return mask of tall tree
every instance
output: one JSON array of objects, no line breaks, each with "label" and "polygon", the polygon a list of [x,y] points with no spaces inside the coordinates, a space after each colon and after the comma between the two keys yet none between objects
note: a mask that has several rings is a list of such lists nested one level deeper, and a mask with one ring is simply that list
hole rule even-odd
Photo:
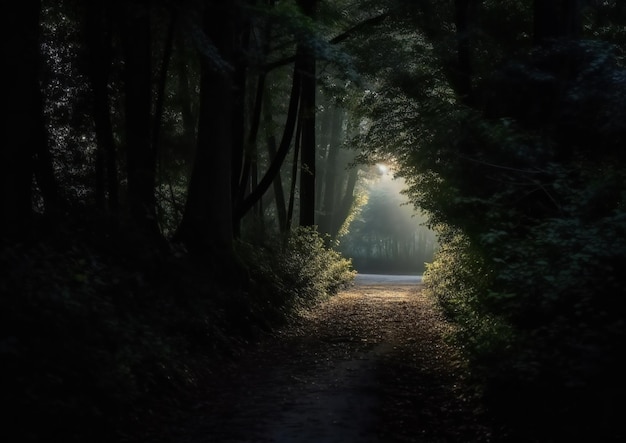
[{"label": "tall tree", "polygon": [[9,87],[5,88],[4,105],[6,112],[2,120],[4,124],[2,143],[0,150],[0,207],[2,211],[0,218],[0,236],[22,235],[28,232],[32,215],[32,186],[34,170],[34,156],[36,151],[47,150],[43,121],[42,99],[39,83],[39,36],[40,0],[29,0],[6,5],[3,11],[3,27],[2,40],[5,79]]},{"label": "tall tree", "polygon": [[96,162],[95,166],[96,176],[95,194],[97,206],[102,210],[108,209],[115,217],[118,212],[119,198],[116,144],[110,115],[109,78],[112,60],[112,23],[110,6],[106,1],[85,1],[86,14],[85,21],[85,38],[88,55],[88,71],[93,97],[93,116],[96,140]]},{"label": "tall tree", "polygon": [[320,177],[323,181],[323,200],[321,200],[320,215],[318,221],[319,231],[329,233],[334,237],[332,228],[335,215],[336,197],[338,197],[337,186],[339,171],[339,157],[341,145],[340,135],[344,117],[344,110],[336,106],[329,110],[324,111],[332,115],[329,126],[327,130],[328,134],[327,153],[324,163],[323,175]]},{"label": "tall tree", "polygon": [[236,18],[236,7],[228,0],[216,0],[207,3],[203,12],[203,29],[218,52],[218,59],[210,52],[201,52],[200,104],[196,155],[190,181],[184,214],[176,236],[185,243],[189,249],[203,255],[214,253],[216,257],[232,255],[233,230],[232,215],[233,217],[232,194],[233,103],[235,40],[235,30],[233,22]]},{"label": "tall tree", "polygon": [[[302,129],[301,134],[300,210],[300,217],[299,222],[301,226],[313,226],[315,222],[315,197],[316,165],[316,139],[315,135],[316,113],[316,101],[317,79],[315,55],[310,47],[300,43],[298,55],[302,62],[301,66],[302,74],[301,104],[300,108]],[[317,0],[299,0],[299,4],[305,15],[312,18],[316,17]]]},{"label": "tall tree", "polygon": [[123,21],[125,56],[125,99],[127,176],[128,182],[128,197],[131,215],[139,227],[157,236],[159,232],[156,215],[155,182],[156,166],[156,156],[152,144],[152,73],[150,4],[139,1],[132,1],[125,4]]},{"label": "tall tree", "polygon": [[[273,188],[278,220],[278,224],[280,232],[287,232],[287,210],[281,174],[279,169],[273,181]],[[263,100],[264,106],[264,119],[266,134],[266,143],[269,156],[270,159],[275,159],[277,155],[277,145],[276,138],[274,134],[273,122],[271,110],[272,106],[271,98],[271,94],[266,94],[265,100]]]},{"label": "tall tree", "polygon": [[253,158],[255,154],[256,139],[261,111],[261,102],[263,94],[263,74],[257,83],[255,102],[251,111],[251,127],[246,138],[246,97],[248,78],[248,62],[247,58],[250,48],[251,22],[241,13],[233,18],[233,36],[239,49],[232,59],[233,66],[232,119],[231,195],[233,199],[232,205],[233,211],[232,218],[234,236],[240,236],[240,220],[237,216],[236,210],[248,188],[251,178]]},{"label": "tall tree", "polygon": [[256,187],[246,197],[236,213],[242,218],[264,194],[272,184],[279,173],[285,159],[290,149],[294,134],[299,113],[300,93],[302,77],[300,61],[297,58],[293,71],[292,84],[286,118],[280,143],[276,152],[276,156],[270,159],[270,165]]},{"label": "tall tree", "polygon": [[473,22],[475,18],[477,5],[475,0],[455,0],[455,18],[457,45],[457,58],[456,89],[457,93],[461,100],[467,104],[471,104],[472,100],[472,70],[471,47],[471,37]]}]

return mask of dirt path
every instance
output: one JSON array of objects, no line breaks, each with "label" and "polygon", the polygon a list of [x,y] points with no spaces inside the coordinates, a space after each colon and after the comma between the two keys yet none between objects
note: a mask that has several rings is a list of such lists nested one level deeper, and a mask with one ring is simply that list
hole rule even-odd
[{"label": "dirt path", "polygon": [[444,337],[449,328],[432,301],[423,295],[419,285],[359,285],[340,294],[304,316],[299,324],[280,332],[276,337],[262,344],[234,369],[223,375],[209,391],[210,398],[198,407],[194,418],[185,422],[170,439],[171,443],[242,442],[274,443],[389,442],[490,442],[488,428],[481,424],[480,411],[465,382],[462,362],[455,349],[445,343]]}]

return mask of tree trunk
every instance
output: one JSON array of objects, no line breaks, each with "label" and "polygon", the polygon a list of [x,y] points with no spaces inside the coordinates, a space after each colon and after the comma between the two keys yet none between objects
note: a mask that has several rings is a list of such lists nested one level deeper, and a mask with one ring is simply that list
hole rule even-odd
[{"label": "tree trunk", "polygon": [[[322,105],[324,109],[320,111],[317,116],[319,124],[318,136],[318,157],[321,161],[317,165],[318,180],[316,180],[316,208],[322,208],[323,204],[323,197],[325,193],[325,187],[328,176],[327,170],[329,150],[331,142],[331,135],[333,124],[334,113],[336,108],[328,99]],[[321,226],[321,219],[317,223]]]},{"label": "tree trunk", "polygon": [[153,125],[152,132],[152,150],[154,151],[155,159],[159,158],[159,152],[160,132],[163,114],[166,87],[169,67],[174,45],[174,39],[177,26],[178,18],[177,10],[173,7],[170,12],[171,14],[168,30],[163,47],[163,54],[157,86],[157,90]]},{"label": "tree trunk", "polygon": [[[301,107],[300,111],[302,120],[301,151],[300,194],[300,217],[299,222],[301,226],[315,226],[315,196],[316,164],[316,139],[315,135],[316,115],[316,62],[315,57],[310,48],[302,46],[299,52],[302,62],[302,76]],[[300,0],[299,3],[304,13],[310,17],[315,17],[316,6],[317,0]]]},{"label": "tree trunk", "polygon": [[294,208],[296,196],[296,185],[298,176],[299,156],[301,152],[301,144],[302,136],[301,138],[302,125],[301,116],[299,116],[296,132],[292,164],[291,179],[289,191],[289,199],[287,211],[287,220],[285,233],[291,230],[293,219]]},{"label": "tree trunk", "polygon": [[238,216],[242,218],[264,194],[272,183],[279,172],[291,145],[298,115],[298,105],[300,101],[300,94],[301,80],[300,65],[297,60],[294,69],[290,99],[288,107],[287,116],[280,144],[275,157],[271,160],[271,164],[259,182],[258,186],[245,198],[238,211]]},{"label": "tree trunk", "polygon": [[138,228],[150,235],[158,236],[159,232],[156,216],[155,181],[156,165],[156,157],[151,141],[151,103],[152,96],[150,14],[149,6],[134,2],[126,5],[125,30],[125,84],[126,106],[125,114],[126,120],[126,143],[128,195],[130,214]]},{"label": "tree trunk", "polygon": [[471,35],[473,22],[476,11],[476,0],[455,0],[455,18],[457,45],[457,58],[456,83],[455,87],[457,95],[464,104],[472,105],[472,79],[473,73],[472,69],[471,48]]},{"label": "tree trunk", "polygon": [[[265,102],[264,98],[265,82],[265,74],[261,74],[257,80],[256,91],[252,107],[252,112],[249,133],[245,145],[241,146],[243,157],[243,165],[238,174],[239,178],[238,187],[235,189],[237,193],[234,203],[234,225],[235,233],[238,237],[241,219],[239,210],[247,193],[250,193],[258,184],[258,162],[257,140],[263,106]],[[270,158],[274,158],[276,149],[275,138],[268,135],[268,148],[270,151]],[[234,149],[238,149],[237,144]],[[240,155],[238,160],[241,161]],[[269,117],[271,121],[271,113]]]},{"label": "tree trunk", "polygon": [[[205,53],[201,56],[200,105],[196,156],[193,167],[184,215],[176,237],[184,242],[190,251],[198,255],[212,255],[218,260],[232,258],[233,236],[231,185],[233,120],[233,72],[225,67],[217,68]],[[230,6],[227,1],[216,2],[207,8],[204,15],[204,28],[226,63],[232,63],[234,50],[233,43],[234,32],[230,14]]]},{"label": "tree trunk", "polygon": [[[273,186],[275,198],[275,202],[278,218],[279,228],[280,232],[287,232],[287,211],[281,175],[279,169],[273,181]],[[271,95],[266,93],[266,98],[263,103],[264,104],[263,109],[268,153],[270,159],[274,159],[277,155],[276,138],[273,131],[273,120],[271,110]]]},{"label": "tree trunk", "polygon": [[248,62],[245,56],[250,50],[251,22],[238,14],[238,19],[233,21],[236,44],[241,50],[233,60],[235,68],[234,75],[233,102],[232,149],[232,165],[231,188],[233,199],[233,212],[232,216],[234,233],[237,238],[240,233],[240,219],[237,209],[241,203],[250,182],[251,166],[258,125],[254,123],[260,116],[263,85],[263,78],[258,81],[256,98],[258,103],[252,111],[252,123],[248,138],[245,137],[246,129],[246,106],[245,102],[248,77]]},{"label": "tree trunk", "polygon": [[118,216],[119,202],[116,148],[110,114],[108,83],[112,57],[110,12],[103,2],[94,1],[86,3],[87,11],[85,31],[89,57],[89,64],[88,73],[93,95],[93,115],[96,139],[96,179],[95,190],[97,207],[103,211],[109,210],[114,217]]},{"label": "tree trunk", "polygon": [[342,182],[338,179],[339,174],[338,163],[341,146],[341,130],[343,125],[344,113],[342,109],[336,107],[331,110],[333,116],[331,121],[329,130],[328,151],[325,172],[324,196],[322,204],[319,225],[320,232],[328,233],[334,236],[333,230],[334,220],[337,210],[336,206],[337,184]]},{"label": "tree trunk", "polygon": [[191,96],[188,74],[188,68],[184,57],[179,57],[176,66],[178,81],[178,91],[182,124],[184,133],[185,144],[189,143],[189,147],[194,143],[196,135],[196,120],[192,106],[192,94]]},{"label": "tree trunk", "polygon": [[[36,0],[25,0],[8,4],[3,7],[3,33],[2,38],[5,82],[3,106],[6,112],[3,118],[4,125],[2,144],[0,151],[0,209],[2,213],[0,217],[0,236],[8,238],[21,237],[29,232],[32,219],[32,184],[34,169],[33,158],[38,144],[45,143],[42,102],[39,80],[40,55],[39,50],[39,32],[40,2]],[[43,149],[48,149],[44,144]]]}]

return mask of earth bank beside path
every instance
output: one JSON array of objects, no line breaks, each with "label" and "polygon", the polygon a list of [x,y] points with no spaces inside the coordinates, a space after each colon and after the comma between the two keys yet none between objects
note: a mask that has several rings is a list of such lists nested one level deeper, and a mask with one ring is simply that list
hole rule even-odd
[{"label": "earth bank beside path", "polygon": [[172,442],[272,442],[277,443],[386,442],[490,442],[488,427],[483,424],[479,405],[465,379],[463,362],[457,351],[444,340],[450,329],[433,301],[423,295],[420,284],[360,283],[303,314],[299,322],[275,334],[213,380],[212,385],[207,387],[206,400],[197,406],[194,416],[181,422],[168,439]]}]

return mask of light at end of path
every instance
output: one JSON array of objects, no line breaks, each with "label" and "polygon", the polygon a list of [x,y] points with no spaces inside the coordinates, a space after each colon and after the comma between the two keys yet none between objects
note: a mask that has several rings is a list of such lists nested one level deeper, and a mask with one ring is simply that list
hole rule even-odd
[{"label": "light at end of path", "polygon": [[365,285],[374,284],[379,284],[383,285],[387,284],[391,285],[396,284],[420,284],[422,281],[422,275],[398,275],[376,274],[364,274],[358,273],[355,278],[355,284]]}]

